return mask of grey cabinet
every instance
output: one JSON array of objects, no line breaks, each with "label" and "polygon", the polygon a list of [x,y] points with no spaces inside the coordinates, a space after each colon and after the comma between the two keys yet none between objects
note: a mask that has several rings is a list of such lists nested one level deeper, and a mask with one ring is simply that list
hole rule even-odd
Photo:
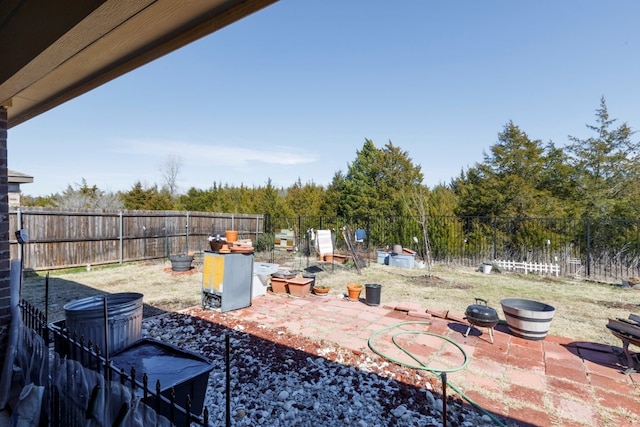
[{"label": "grey cabinet", "polygon": [[223,312],[246,307],[251,305],[254,259],[253,254],[237,253],[222,254],[205,251],[204,256],[202,295],[202,308],[219,309]]}]

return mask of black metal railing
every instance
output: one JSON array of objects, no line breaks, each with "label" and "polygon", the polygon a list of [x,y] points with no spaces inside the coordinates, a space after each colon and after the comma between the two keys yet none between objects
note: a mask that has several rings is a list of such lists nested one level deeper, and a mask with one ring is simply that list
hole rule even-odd
[{"label": "black metal railing", "polygon": [[46,387],[45,397],[42,404],[41,421],[54,427],[81,426],[91,425],[104,426],[148,425],[153,426],[209,426],[209,411],[205,405],[202,415],[192,413],[191,396],[187,395],[184,402],[177,402],[174,387],[164,392],[159,380],[151,385],[145,372],[140,377],[133,368],[129,373],[114,366],[107,355],[103,355],[98,347],[67,329],[63,323],[47,324],[45,314],[23,299],[20,304],[24,327],[21,357],[18,361],[23,371],[29,373],[29,377],[24,377],[22,387],[30,382]]},{"label": "black metal railing", "polygon": [[329,229],[334,233],[334,248],[339,252],[348,248],[340,232],[345,227],[351,231],[361,229],[365,231],[366,238],[359,244],[362,249],[374,255],[376,250],[386,248],[396,244],[415,250],[420,256],[426,256],[432,261],[471,266],[498,259],[516,261],[559,264],[561,275],[568,276],[578,275],[595,280],[612,281],[627,277],[640,276],[640,220],[549,218],[426,216],[419,221],[411,217],[374,217],[366,218],[320,217],[276,217],[265,215],[265,231],[261,248],[273,247],[273,236],[277,229],[291,229],[297,238],[294,246],[301,250],[309,245],[308,230]]}]

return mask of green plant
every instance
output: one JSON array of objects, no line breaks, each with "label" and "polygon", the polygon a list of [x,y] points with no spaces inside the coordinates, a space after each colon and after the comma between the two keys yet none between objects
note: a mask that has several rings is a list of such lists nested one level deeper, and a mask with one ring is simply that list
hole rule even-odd
[{"label": "green plant", "polygon": [[274,246],[274,237],[272,234],[266,233],[264,234],[263,234],[257,239],[256,244],[256,250],[261,252],[265,251],[272,250]]}]

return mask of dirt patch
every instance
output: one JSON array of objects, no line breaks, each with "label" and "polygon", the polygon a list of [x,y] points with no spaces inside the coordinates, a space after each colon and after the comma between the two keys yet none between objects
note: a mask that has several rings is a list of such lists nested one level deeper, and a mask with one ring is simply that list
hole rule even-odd
[{"label": "dirt patch", "polygon": [[632,312],[637,312],[640,308],[640,304],[635,303],[631,303],[619,301],[596,301],[596,303],[604,308],[611,309],[619,309],[626,310]]},{"label": "dirt patch", "polygon": [[432,275],[426,275],[417,277],[411,279],[410,282],[417,285],[435,288],[444,289],[459,289],[463,290],[472,288],[472,286],[463,283],[445,279]]}]

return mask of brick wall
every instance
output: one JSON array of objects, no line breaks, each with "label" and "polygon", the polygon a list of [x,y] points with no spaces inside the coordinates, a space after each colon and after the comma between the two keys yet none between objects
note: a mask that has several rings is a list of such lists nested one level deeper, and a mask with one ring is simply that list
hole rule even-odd
[{"label": "brick wall", "polygon": [[0,367],[3,366],[7,348],[8,328],[11,321],[10,306],[10,273],[9,236],[8,203],[7,138],[7,112],[6,108],[0,106]]}]

